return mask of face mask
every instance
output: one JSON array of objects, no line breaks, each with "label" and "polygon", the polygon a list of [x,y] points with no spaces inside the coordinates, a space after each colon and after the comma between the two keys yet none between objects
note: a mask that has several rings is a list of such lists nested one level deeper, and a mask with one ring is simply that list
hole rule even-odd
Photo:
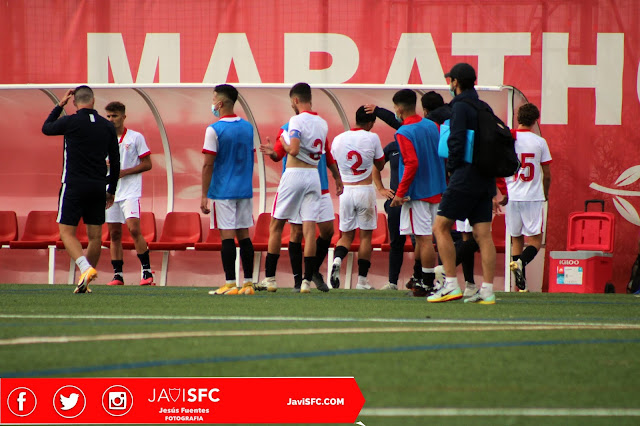
[{"label": "face mask", "polygon": [[451,85],[449,88],[450,95],[451,93],[451,95],[453,99],[456,95],[455,91]]},{"label": "face mask", "polygon": [[211,110],[214,116],[216,117],[220,117],[220,113],[218,109],[216,109],[214,104],[211,105]]},{"label": "face mask", "polygon": [[395,116],[396,120],[401,123],[403,122],[402,118],[396,113]]}]

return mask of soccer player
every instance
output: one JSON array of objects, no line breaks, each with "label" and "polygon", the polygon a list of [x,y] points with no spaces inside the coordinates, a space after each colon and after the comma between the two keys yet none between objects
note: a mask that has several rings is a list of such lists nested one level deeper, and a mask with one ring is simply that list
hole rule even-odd
[{"label": "soccer player", "polygon": [[[320,268],[328,252],[334,232],[334,213],[333,204],[329,191],[329,184],[327,172],[327,168],[330,170],[335,181],[338,196],[343,192],[343,184],[335,161],[329,151],[321,156],[318,167],[321,185],[321,197],[319,205],[318,220],[317,225],[320,233],[316,241],[316,270],[313,275],[313,282],[320,291],[328,292],[329,288],[320,272]],[[294,278],[293,292],[299,292],[302,284],[302,260],[303,256],[302,249],[302,221],[298,218],[289,221],[291,230],[288,250]],[[261,144],[260,151],[276,162],[283,160],[282,173],[286,168],[287,155],[282,145],[281,138],[282,133],[288,130],[288,123],[282,126],[274,145],[267,136],[266,143]],[[257,290],[265,290],[258,283]]]},{"label": "soccer player", "polygon": [[288,155],[286,168],[280,181],[273,206],[267,255],[265,262],[265,277],[260,286],[272,292],[277,291],[276,274],[277,264],[280,254],[282,229],[287,220],[299,219],[302,223],[303,236],[306,242],[304,249],[304,274],[300,289],[300,293],[309,293],[313,274],[316,270],[316,247],[315,230],[318,217],[318,206],[321,195],[320,182],[317,166],[324,152],[328,128],[327,122],[312,111],[312,96],[310,86],[306,83],[296,83],[289,92],[292,110],[296,113],[289,121],[288,132],[282,133],[282,145]]},{"label": "soccer player", "polygon": [[107,285],[124,285],[123,270],[122,226],[125,222],[133,240],[137,255],[141,263],[142,271],[141,285],[154,285],[150,263],[148,246],[141,232],[140,221],[140,198],[142,194],[142,173],[152,169],[150,151],[142,134],[125,127],[126,109],[125,105],[118,101],[109,103],[105,108],[107,119],[112,122],[115,128],[119,143],[120,161],[120,178],[116,191],[114,205],[105,211],[105,215],[109,230],[111,242],[110,251],[112,265],[114,269],[114,279]]},{"label": "soccer player", "polygon": [[340,198],[340,230],[342,234],[337,244],[330,280],[332,287],[338,288],[340,284],[339,280],[340,268],[343,259],[348,253],[351,244],[355,236],[356,229],[360,228],[360,245],[358,255],[358,281],[355,289],[372,289],[367,279],[372,249],[371,243],[372,233],[377,227],[376,192],[372,184],[372,170],[374,166],[379,170],[383,169],[385,162],[384,155],[378,135],[370,132],[376,120],[376,116],[365,112],[364,105],[356,111],[356,127],[337,136],[333,141],[331,148],[331,152],[337,163],[344,185],[344,191]]},{"label": "soccer player", "polygon": [[[504,197],[500,204],[506,205],[506,221],[509,232],[512,236],[512,261],[509,266],[514,273],[516,285],[521,292],[527,291],[525,269],[527,264],[531,262],[539,251],[542,241],[543,204],[548,197],[551,180],[550,164],[552,160],[546,140],[531,131],[540,116],[539,110],[534,104],[526,103],[519,108],[517,115],[518,126],[514,133],[516,152],[521,162],[521,167],[515,175],[506,178],[508,190],[508,197]],[[523,250],[526,235],[528,245]]]},{"label": "soccer player", "polygon": [[[120,158],[116,133],[114,126],[94,109],[95,98],[92,89],[87,86],[80,86],[75,89],[68,90],[44,122],[42,132],[46,135],[64,135],[64,161],[57,219],[60,236],[69,255],[74,260],[81,272],[80,279],[73,293],[84,293],[91,292],[88,286],[98,275],[95,269],[100,256],[102,227],[105,220],[105,208],[109,208],[113,203],[120,171]],[[81,244],[75,234],[81,217],[86,225],[89,242],[85,257]],[[64,107],[73,95],[73,103],[78,110],[75,114],[60,117]],[[105,160],[109,157],[109,185],[105,194],[105,179],[107,175],[107,166]]]},{"label": "soccer player", "polygon": [[[219,295],[254,294],[253,275],[254,250],[249,235],[249,229],[253,224],[253,198],[254,130],[252,124],[234,114],[234,105],[238,98],[238,90],[230,84],[223,84],[215,87],[211,109],[213,114],[220,119],[206,128],[203,150],[204,160],[202,171],[202,195],[200,209],[205,214],[211,213],[210,232],[217,228],[220,233],[222,244],[221,257],[226,280],[225,284],[216,290],[212,290],[208,294]],[[234,236],[238,241],[244,274],[244,282],[241,288],[237,285],[235,267],[236,251]],[[209,199],[213,200],[212,209],[209,208]]]},{"label": "soccer player", "polygon": [[446,185],[444,162],[438,155],[439,129],[434,122],[416,114],[417,94],[408,88],[397,92],[393,98],[395,114],[402,119],[402,125],[395,134],[400,149],[401,157],[400,169],[401,179],[397,190],[391,203],[391,207],[402,205],[400,225],[400,233],[406,235],[416,235],[415,257],[421,259],[422,271],[422,285],[427,296],[434,291],[435,274],[434,269],[436,257],[432,239],[432,229],[437,209]]}]

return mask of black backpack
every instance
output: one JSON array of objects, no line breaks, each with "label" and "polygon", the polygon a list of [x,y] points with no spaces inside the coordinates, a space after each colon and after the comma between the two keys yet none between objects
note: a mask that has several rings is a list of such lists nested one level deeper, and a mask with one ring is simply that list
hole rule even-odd
[{"label": "black backpack", "polygon": [[462,99],[467,103],[475,108],[477,112],[478,124],[478,128],[475,134],[473,153],[473,163],[478,170],[484,175],[494,177],[505,177],[514,175],[520,167],[520,163],[517,155],[515,151],[515,141],[509,128],[495,115],[487,104],[481,101],[477,103],[469,99]]}]

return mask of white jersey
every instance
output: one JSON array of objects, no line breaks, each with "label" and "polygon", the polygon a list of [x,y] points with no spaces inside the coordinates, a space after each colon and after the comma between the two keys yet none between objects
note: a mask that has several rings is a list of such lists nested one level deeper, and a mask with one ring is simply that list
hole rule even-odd
[{"label": "white jersey", "polygon": [[308,164],[317,165],[321,157],[325,152],[325,147],[328,130],[328,125],[326,121],[320,117],[314,112],[307,112],[305,111],[291,118],[288,125],[288,132],[283,132],[282,137],[283,142],[290,146],[290,141],[292,137],[298,137],[300,140],[300,147],[299,152],[296,158]]},{"label": "white jersey", "polygon": [[[125,128],[123,135],[119,138],[120,166],[121,170],[132,168],[140,164],[141,159],[151,154],[144,137],[141,133]],[[115,202],[121,201],[134,198],[140,198],[142,194],[142,173],[128,175],[118,180],[117,188],[115,196]]]},{"label": "white jersey", "polygon": [[542,174],[541,165],[549,164],[552,160],[546,140],[530,131],[526,131],[518,130],[516,138],[515,147],[516,152],[521,163],[521,167],[516,174],[505,178],[508,190],[509,201],[544,201],[545,199],[542,181]]},{"label": "white jersey", "polygon": [[384,159],[384,153],[382,149],[380,139],[377,134],[361,129],[352,129],[337,136],[333,141],[331,147],[331,153],[338,165],[341,177],[343,182],[355,183],[366,179],[371,175],[374,165],[374,160]]}]

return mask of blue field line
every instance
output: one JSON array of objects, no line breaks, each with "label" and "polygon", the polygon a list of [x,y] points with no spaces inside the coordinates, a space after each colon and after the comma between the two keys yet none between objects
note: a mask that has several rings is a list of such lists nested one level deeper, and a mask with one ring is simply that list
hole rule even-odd
[{"label": "blue field line", "polygon": [[504,342],[464,343],[410,346],[359,348],[305,352],[300,352],[235,356],[149,361],[93,366],[71,367],[20,372],[0,372],[0,378],[18,378],[52,376],[62,377],[68,375],[92,373],[104,373],[121,370],[130,370],[134,369],[205,364],[212,364],[238,362],[267,361],[286,359],[300,359],[320,357],[377,354],[445,350],[487,349],[500,348],[527,347],[562,345],[578,345],[617,344],[635,344],[640,343],[640,338],[633,339],[599,339],[555,340]]}]

